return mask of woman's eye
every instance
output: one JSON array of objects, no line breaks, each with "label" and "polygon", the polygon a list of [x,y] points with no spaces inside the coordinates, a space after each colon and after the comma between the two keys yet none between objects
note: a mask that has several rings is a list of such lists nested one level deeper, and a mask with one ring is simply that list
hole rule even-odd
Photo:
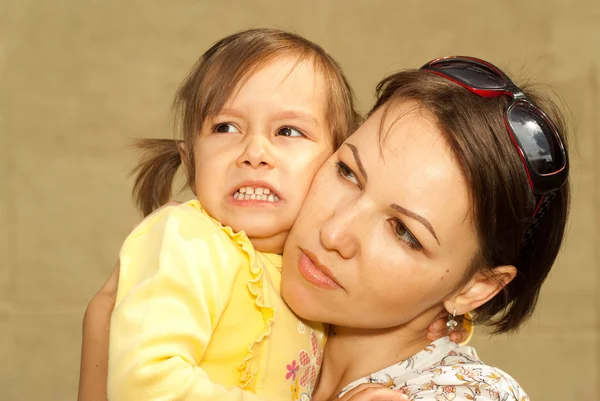
[{"label": "woman's eye", "polygon": [[344,163],[340,161],[339,160],[336,164],[338,172],[339,175],[346,180],[351,182],[355,184],[356,185],[360,186],[360,183],[354,172]]},{"label": "woman's eye", "polygon": [[412,248],[416,250],[422,249],[422,245],[418,241],[401,221],[394,219],[392,221],[394,232],[399,239],[404,242]]},{"label": "woman's eye", "polygon": [[235,133],[239,132],[239,131],[235,125],[228,123],[219,123],[214,126],[213,131],[213,132],[222,133]]},{"label": "woman's eye", "polygon": [[292,127],[282,127],[277,133],[277,135],[289,137],[301,137],[305,136],[299,129]]}]

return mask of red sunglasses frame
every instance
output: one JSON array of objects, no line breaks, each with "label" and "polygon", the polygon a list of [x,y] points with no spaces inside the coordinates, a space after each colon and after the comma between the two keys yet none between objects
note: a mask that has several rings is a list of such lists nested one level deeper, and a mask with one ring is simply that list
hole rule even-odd
[{"label": "red sunglasses frame", "polygon": [[[437,75],[451,81],[477,95],[486,98],[494,98],[502,96],[510,96],[512,101],[505,110],[504,117],[505,126],[525,168],[530,187],[534,195],[540,198],[534,212],[534,216],[539,212],[542,204],[547,203],[553,198],[557,189],[565,183],[568,172],[568,154],[555,126],[545,113],[527,99],[523,93],[508,77],[504,72],[489,62],[477,58],[464,56],[451,56],[434,59],[422,66],[420,70]],[[535,185],[534,177],[526,155],[518,141],[508,119],[509,112],[516,104],[523,104],[533,112],[542,118],[551,129],[564,159],[564,165],[556,171],[545,174],[535,173],[535,177],[550,177],[555,176],[561,181],[560,185],[549,188],[545,185]],[[439,63],[454,61],[467,63],[482,67],[492,71],[504,82],[505,88],[484,89],[475,87],[435,67]]]}]

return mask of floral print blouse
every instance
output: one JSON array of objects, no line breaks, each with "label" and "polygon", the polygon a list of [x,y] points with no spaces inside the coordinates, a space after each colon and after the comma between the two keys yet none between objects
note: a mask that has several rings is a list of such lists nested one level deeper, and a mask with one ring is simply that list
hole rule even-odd
[{"label": "floral print blouse", "polygon": [[346,392],[363,383],[379,383],[398,390],[406,394],[410,400],[461,401],[529,401],[529,398],[516,381],[506,373],[496,368],[486,365],[480,361],[474,348],[469,346],[461,346],[451,341],[447,336],[434,342],[417,354],[387,368],[355,381],[344,388],[338,397],[343,396]]}]

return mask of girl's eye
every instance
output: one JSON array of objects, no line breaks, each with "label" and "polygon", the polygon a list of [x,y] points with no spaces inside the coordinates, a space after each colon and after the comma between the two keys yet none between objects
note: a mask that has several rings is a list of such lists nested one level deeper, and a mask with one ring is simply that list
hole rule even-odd
[{"label": "girl's eye", "polygon": [[391,222],[395,234],[398,238],[409,246],[413,249],[417,250],[421,250],[423,247],[407,228],[401,221],[397,219],[393,219]]},{"label": "girl's eye", "polygon": [[302,137],[306,136],[298,129],[293,127],[282,127],[277,133],[277,135],[289,137]]},{"label": "girl's eye", "polygon": [[236,126],[230,123],[219,123],[214,126],[213,131],[213,132],[222,133],[238,133],[239,131]]},{"label": "girl's eye", "polygon": [[355,184],[356,185],[360,186],[360,183],[354,172],[344,163],[340,161],[336,162],[338,173],[342,178]]}]

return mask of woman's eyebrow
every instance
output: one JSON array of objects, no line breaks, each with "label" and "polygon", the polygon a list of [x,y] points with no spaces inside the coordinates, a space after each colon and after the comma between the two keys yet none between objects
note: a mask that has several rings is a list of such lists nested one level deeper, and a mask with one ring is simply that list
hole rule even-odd
[{"label": "woman's eyebrow", "polygon": [[368,180],[368,176],[366,171],[360,159],[360,157],[358,149],[352,144],[346,142],[345,145],[348,146],[351,150],[353,154],[356,163],[360,171],[364,178],[365,182],[365,184]]},{"label": "woman's eyebrow", "polygon": [[391,204],[391,207],[398,212],[405,215],[418,221],[429,230],[438,243],[440,245],[441,245],[439,240],[433,228],[433,227],[427,219],[415,213],[396,204]]}]

